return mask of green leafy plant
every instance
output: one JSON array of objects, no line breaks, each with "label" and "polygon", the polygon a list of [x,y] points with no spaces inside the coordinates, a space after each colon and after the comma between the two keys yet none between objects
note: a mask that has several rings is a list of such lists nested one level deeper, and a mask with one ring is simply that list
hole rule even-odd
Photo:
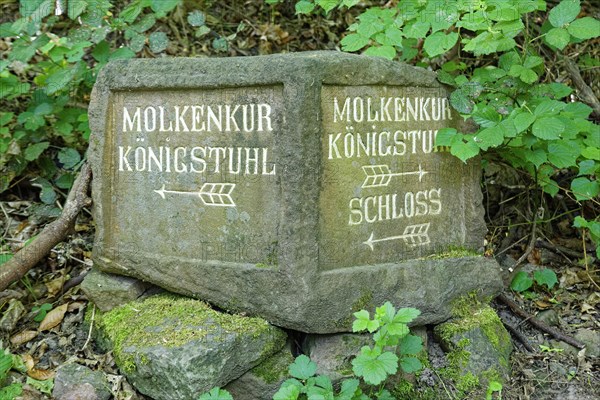
[{"label": "green leafy plant", "polygon": [[[454,88],[450,96],[450,104],[465,119],[469,119],[479,125],[475,132],[461,132],[454,128],[441,129],[437,134],[436,145],[447,147],[453,155],[465,161],[481,154],[488,159],[501,158],[517,169],[526,172],[542,191],[552,196],[561,192],[579,203],[586,201],[599,205],[600,186],[598,175],[600,168],[600,126],[590,121],[591,106],[569,99],[574,90],[565,84],[552,81],[545,68],[544,53],[555,54],[571,45],[600,36],[600,21],[589,16],[577,18],[581,11],[580,0],[563,0],[546,14],[547,2],[543,0],[472,1],[468,0],[451,1],[443,0],[420,1],[404,0],[394,5],[383,7],[369,7],[357,17],[357,22],[349,26],[349,33],[341,40],[342,50],[352,52],[363,50],[363,54],[407,61],[420,65],[438,67],[438,80]],[[321,10],[326,13],[335,8],[351,7],[359,2],[338,0],[303,0],[296,4],[297,13],[304,14]],[[588,223],[578,220],[574,226],[589,229],[591,238],[595,241],[599,257],[598,221]],[[470,68],[460,59],[471,53],[477,60]],[[566,172],[572,177],[566,184],[557,182],[556,177]],[[545,17],[543,25],[536,22]],[[559,55],[567,63],[566,57]]]},{"label": "green leafy plant", "polygon": [[[491,380],[488,385],[488,387],[486,393],[486,400],[499,399],[501,399],[501,394],[503,386],[502,383],[501,383],[497,381]],[[496,392],[497,396],[493,397]]]},{"label": "green leafy plant", "polygon": [[37,314],[35,316],[33,321],[40,322],[45,318],[47,313],[52,309],[52,304],[46,303],[39,306],[34,306],[31,311]]},{"label": "green leafy plant", "polygon": [[546,286],[550,290],[559,282],[554,271],[547,268],[533,271],[533,277],[526,272],[522,271],[517,272],[512,280],[510,285],[511,289],[517,292],[523,292],[531,288],[535,282],[538,286]]},{"label": "green leafy plant", "polygon": [[9,385],[5,385],[9,371],[14,368],[19,369],[22,363],[17,360],[17,356],[11,354],[8,349],[4,349],[0,345],[0,400],[10,400],[14,399],[22,394],[22,385],[18,383],[14,383]]},{"label": "green leafy plant", "polygon": [[[353,332],[368,332],[373,334],[374,346],[364,346],[352,362],[354,375],[374,387],[367,396],[360,387],[360,380],[355,378],[343,380],[339,392],[336,392],[329,377],[317,374],[317,365],[305,355],[299,355],[287,369],[291,378],[284,381],[274,396],[274,400],[318,399],[329,400],[368,400],[373,398],[380,400],[393,400],[391,393],[384,387],[386,379],[397,373],[399,366],[405,373],[413,373],[422,369],[422,364],[416,356],[423,348],[421,338],[410,334],[408,324],[421,314],[419,310],[412,308],[402,308],[397,311],[389,301],[376,309],[372,320],[368,311],[364,310],[354,313]],[[221,399],[226,400],[232,399],[226,390],[214,388],[211,391],[200,396],[199,400]]]}]

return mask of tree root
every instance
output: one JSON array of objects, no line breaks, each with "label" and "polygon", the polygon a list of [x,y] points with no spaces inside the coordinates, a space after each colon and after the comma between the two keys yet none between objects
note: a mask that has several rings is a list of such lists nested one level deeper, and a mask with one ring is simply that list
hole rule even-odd
[{"label": "tree root", "polygon": [[88,188],[92,177],[91,170],[87,162],[82,165],[80,173],[75,182],[67,198],[63,211],[58,219],[47,225],[42,231],[31,243],[20,250],[8,261],[4,264],[0,270],[0,291],[4,290],[12,284],[20,279],[49,253],[54,246],[64,240],[71,231],[78,215],[82,208],[91,204],[91,200],[87,195]]}]

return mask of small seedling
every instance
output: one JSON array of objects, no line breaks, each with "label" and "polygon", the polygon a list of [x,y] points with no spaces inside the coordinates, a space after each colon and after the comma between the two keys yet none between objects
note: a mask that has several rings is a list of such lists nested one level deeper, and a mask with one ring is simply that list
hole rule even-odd
[{"label": "small seedling", "polygon": [[546,286],[550,291],[558,282],[555,272],[547,268],[534,271],[532,278],[527,272],[519,271],[514,277],[510,285],[511,289],[517,292],[525,292],[533,286],[534,282],[541,287]]},{"label": "small seedling", "polygon": [[48,312],[52,309],[52,305],[48,303],[46,303],[39,306],[33,306],[32,311],[37,313],[34,318],[34,321],[39,322],[41,322],[46,316]]}]

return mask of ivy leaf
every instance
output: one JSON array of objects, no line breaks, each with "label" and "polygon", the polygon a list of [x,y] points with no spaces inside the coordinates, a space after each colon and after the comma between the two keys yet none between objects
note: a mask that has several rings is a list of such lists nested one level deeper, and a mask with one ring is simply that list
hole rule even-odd
[{"label": "ivy leaf", "polygon": [[515,276],[512,281],[510,285],[511,289],[517,292],[522,292],[530,288],[533,284],[533,280],[529,277],[527,273],[523,271],[519,271]]},{"label": "ivy leaf", "polygon": [[579,146],[576,142],[560,140],[561,141],[554,141],[548,145],[548,160],[558,168],[568,168],[576,165],[576,159],[580,154],[580,150]]},{"label": "ivy leaf", "polygon": [[576,20],[569,25],[567,29],[570,34],[575,37],[579,39],[584,40],[591,39],[600,36],[600,21],[591,17],[584,17]]},{"label": "ivy leaf", "polygon": [[357,33],[353,33],[344,37],[341,41],[342,47],[344,51],[351,52],[356,51],[361,49],[369,43],[369,38]]},{"label": "ivy leaf", "polygon": [[366,55],[371,56],[382,57],[391,60],[395,57],[396,53],[395,47],[391,46],[383,46],[375,47],[377,46],[372,46],[367,49],[364,53]]},{"label": "ivy leaf", "polygon": [[376,358],[369,357],[362,354],[358,355],[352,362],[353,368],[353,372],[358,376],[363,378],[366,383],[373,385],[378,385],[386,379],[388,375],[392,375],[397,372],[398,362],[398,357],[394,354],[390,352],[384,352]]},{"label": "ivy leaf", "polygon": [[418,359],[414,357],[403,357],[400,361],[400,365],[402,370],[406,373],[413,373],[418,371],[422,369],[422,364],[419,359]]},{"label": "ivy leaf", "polygon": [[590,180],[585,177],[579,177],[574,179],[571,183],[571,189],[576,199],[580,201],[586,200],[590,200],[594,198],[600,194],[600,185],[597,180]]},{"label": "ivy leaf", "polygon": [[423,347],[422,340],[419,336],[408,334],[402,338],[399,344],[400,354],[403,355],[412,355],[417,354],[421,351]]},{"label": "ivy leaf", "polygon": [[565,29],[561,28],[553,28],[546,34],[545,39],[547,43],[561,50],[568,45],[570,40],[570,36],[569,32]]},{"label": "ivy leaf", "polygon": [[558,139],[560,135],[565,129],[563,122],[559,119],[555,117],[545,117],[536,120],[533,124],[532,128],[532,132],[536,137],[547,140]]},{"label": "ivy leaf", "polygon": [[202,395],[197,399],[199,400],[233,400],[233,398],[230,393],[225,390],[215,387],[208,392]]},{"label": "ivy leaf", "polygon": [[303,0],[300,1],[295,4],[295,8],[296,14],[308,14],[314,10],[315,6],[315,4],[309,1]]},{"label": "ivy leaf", "polygon": [[430,57],[434,57],[444,53],[451,49],[456,43],[458,39],[458,32],[453,32],[446,34],[443,32],[439,31],[434,33],[426,38],[424,44],[424,48]]},{"label": "ivy leaf", "polygon": [[554,271],[547,268],[542,269],[534,271],[534,280],[540,285],[546,285],[549,289],[553,289],[554,285],[558,283],[557,277]]},{"label": "ivy leaf", "polygon": [[552,26],[559,28],[566,24],[571,22],[576,18],[580,11],[580,0],[562,0],[557,6],[550,10],[549,15],[549,20]]},{"label": "ivy leaf", "polygon": [[299,355],[295,360],[288,368],[290,375],[295,378],[302,380],[305,380],[315,375],[318,366],[305,355]]}]

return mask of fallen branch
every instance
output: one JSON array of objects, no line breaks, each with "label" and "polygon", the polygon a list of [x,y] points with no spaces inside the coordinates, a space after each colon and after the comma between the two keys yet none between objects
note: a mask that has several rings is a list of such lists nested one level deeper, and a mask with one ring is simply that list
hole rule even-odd
[{"label": "fallen branch", "polygon": [[585,348],[585,345],[573,338],[564,334],[556,329],[549,326],[525,311],[516,303],[510,299],[503,293],[502,293],[496,298],[511,308],[513,312],[522,318],[526,319],[530,324],[544,332],[545,332],[553,336],[554,338],[567,343],[579,349]]},{"label": "fallen branch", "polygon": [[22,278],[25,274],[45,257],[55,245],[63,241],[73,228],[77,216],[82,208],[91,204],[91,200],[87,195],[88,188],[91,178],[91,170],[87,162],[82,165],[80,173],[75,182],[67,198],[63,211],[58,219],[47,225],[42,231],[31,243],[20,250],[8,261],[4,264],[0,270],[0,291],[2,291],[15,282]]},{"label": "fallen branch", "polygon": [[570,76],[572,81],[579,91],[579,98],[585,103],[592,107],[596,116],[600,117],[600,102],[596,96],[591,88],[587,84],[582,77],[579,69],[576,63],[567,57],[562,56],[562,60],[565,62],[565,67]]},{"label": "fallen branch", "polygon": [[507,329],[518,341],[522,343],[522,344],[528,352],[535,352],[534,348],[530,344],[528,339],[519,331],[513,326],[506,321],[501,317],[500,317],[503,324]]}]

